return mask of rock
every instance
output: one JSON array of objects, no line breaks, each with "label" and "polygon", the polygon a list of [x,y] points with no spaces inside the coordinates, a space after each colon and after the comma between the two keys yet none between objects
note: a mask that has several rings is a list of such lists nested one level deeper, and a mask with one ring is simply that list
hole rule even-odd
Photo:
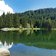
[{"label": "rock", "polygon": [[10,53],[8,49],[4,48],[0,48],[0,56],[10,56]]}]

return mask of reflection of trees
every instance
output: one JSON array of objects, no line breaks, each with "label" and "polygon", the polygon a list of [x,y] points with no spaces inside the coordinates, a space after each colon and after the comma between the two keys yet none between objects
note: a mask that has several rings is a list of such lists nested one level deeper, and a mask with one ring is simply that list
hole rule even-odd
[{"label": "reflection of trees", "polygon": [[30,30],[26,30],[26,34],[29,35],[30,34]]},{"label": "reflection of trees", "polygon": [[43,42],[48,41],[56,41],[56,32],[54,31],[49,32],[47,31],[48,32],[44,31],[39,31],[27,30],[28,31],[24,31],[21,33],[18,31],[11,32],[13,31],[9,32],[2,32],[1,30],[0,35],[0,39],[4,44],[5,40],[7,43],[12,43],[10,42],[17,43],[29,43],[27,42],[32,43],[40,41],[45,41]]},{"label": "reflection of trees", "polygon": [[12,47],[13,46],[13,42],[9,43],[8,43],[5,41],[4,43],[0,41],[0,47],[8,49]]}]

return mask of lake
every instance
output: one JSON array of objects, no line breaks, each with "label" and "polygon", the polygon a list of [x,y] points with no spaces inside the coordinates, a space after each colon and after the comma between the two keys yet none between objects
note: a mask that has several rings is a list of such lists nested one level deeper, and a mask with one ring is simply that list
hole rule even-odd
[{"label": "lake", "polygon": [[0,31],[0,40],[4,45],[5,40],[8,46],[10,44],[13,42],[13,44],[11,48],[9,48],[9,49],[11,56],[56,56],[56,31],[39,31],[35,30],[37,31],[34,31],[30,30],[32,31],[26,30],[28,31],[10,31],[4,32],[6,31]]}]

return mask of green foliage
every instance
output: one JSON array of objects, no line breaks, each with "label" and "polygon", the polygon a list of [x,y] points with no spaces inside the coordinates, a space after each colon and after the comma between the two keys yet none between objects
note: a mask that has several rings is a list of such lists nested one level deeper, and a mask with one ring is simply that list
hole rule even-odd
[{"label": "green foliage", "polygon": [[27,24],[29,24],[29,26],[33,28],[33,27],[44,28],[48,28],[48,29],[52,28],[56,28],[56,8],[48,8],[44,9],[41,9],[33,11],[27,11],[23,13],[18,13],[12,14],[8,13],[6,16],[3,12],[3,14],[4,15],[0,16],[0,28],[11,27],[16,27],[14,28],[19,27],[20,27],[21,24],[23,26],[21,27],[27,28]]}]

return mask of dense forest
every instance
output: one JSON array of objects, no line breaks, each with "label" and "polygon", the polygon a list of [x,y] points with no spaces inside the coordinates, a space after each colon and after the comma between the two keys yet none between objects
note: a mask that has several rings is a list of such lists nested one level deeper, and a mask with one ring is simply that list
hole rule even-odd
[{"label": "dense forest", "polygon": [[52,28],[56,28],[56,8],[46,8],[44,9],[32,10],[21,13],[17,13],[13,14],[7,13],[6,16],[4,12],[2,16],[0,16],[0,28],[1,28],[10,27],[8,28],[13,27],[18,28],[22,27],[27,28],[35,28],[33,27],[38,28],[48,28],[48,29]]}]

